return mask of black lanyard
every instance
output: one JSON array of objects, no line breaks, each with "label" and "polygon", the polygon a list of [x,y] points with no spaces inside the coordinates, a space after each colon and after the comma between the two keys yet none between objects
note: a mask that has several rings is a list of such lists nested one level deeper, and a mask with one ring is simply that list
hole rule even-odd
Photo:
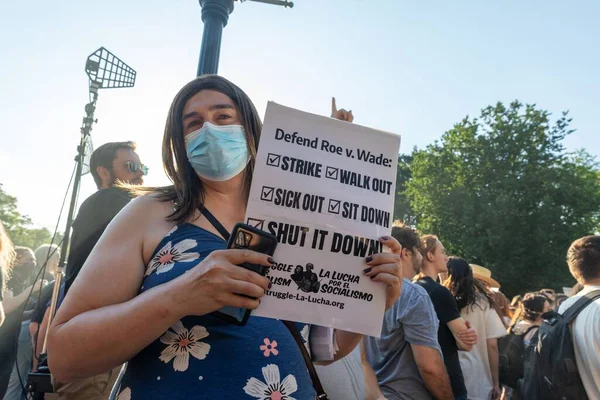
[{"label": "black lanyard", "polygon": [[222,236],[227,242],[230,238],[230,234],[227,230],[216,218],[207,208],[203,207],[198,207],[199,210],[206,218],[211,224]]}]

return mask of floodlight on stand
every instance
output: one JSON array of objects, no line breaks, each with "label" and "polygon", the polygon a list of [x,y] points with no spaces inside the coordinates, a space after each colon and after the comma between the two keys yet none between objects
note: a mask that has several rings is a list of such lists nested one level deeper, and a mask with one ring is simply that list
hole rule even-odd
[{"label": "floodlight on stand", "polygon": [[[86,72],[89,78],[92,83],[103,89],[110,88],[120,88],[133,87],[135,82],[136,72],[130,67],[102,46],[89,56],[86,65]],[[89,85],[91,89],[92,84]]]},{"label": "floodlight on stand", "polygon": [[[68,253],[70,245],[71,229],[82,175],[90,171],[90,157],[93,150],[93,146],[90,135],[93,123],[98,122],[94,118],[99,89],[124,88],[133,87],[135,83],[136,72],[130,67],[103,47],[101,47],[89,56],[85,65],[85,71],[89,78],[89,86],[88,91],[90,98],[89,103],[85,105],[85,115],[80,129],[81,135],[79,144],[77,148],[76,165],[70,204],[60,254],[59,268],[63,269],[68,258]],[[49,318],[39,363],[38,371],[28,374],[27,391],[31,394],[30,398],[35,400],[44,398],[44,393],[52,393],[51,375],[47,365],[46,354],[46,347],[49,329],[54,316],[63,274],[58,273],[56,278],[49,308]]]}]

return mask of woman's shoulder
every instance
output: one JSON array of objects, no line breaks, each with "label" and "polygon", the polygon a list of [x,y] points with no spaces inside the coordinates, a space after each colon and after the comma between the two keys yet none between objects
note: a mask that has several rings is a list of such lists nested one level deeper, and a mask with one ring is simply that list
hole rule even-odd
[{"label": "woman's shoulder", "polygon": [[124,209],[124,213],[126,213],[129,218],[135,218],[140,220],[140,222],[152,222],[156,220],[166,220],[174,210],[174,203],[171,201],[165,200],[161,198],[156,194],[147,194],[134,198]]}]

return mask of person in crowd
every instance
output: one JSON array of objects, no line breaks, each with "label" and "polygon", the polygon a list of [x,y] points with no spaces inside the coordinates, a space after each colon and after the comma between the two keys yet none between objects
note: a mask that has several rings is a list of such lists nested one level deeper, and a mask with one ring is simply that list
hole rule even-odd
[{"label": "person in crowd", "polygon": [[499,359],[497,339],[505,335],[507,330],[493,307],[493,300],[485,286],[479,280],[475,279],[473,269],[464,259],[456,257],[450,257],[448,264],[449,278],[444,284],[453,294],[457,302],[462,317],[470,322],[471,326],[476,330],[479,340],[470,352],[459,352],[460,363],[468,393],[468,398],[474,400],[498,400],[501,394],[499,379]]},{"label": "person in crowd", "polygon": [[545,288],[547,289],[542,289],[538,291],[539,294],[546,297],[551,306],[551,308],[553,311],[556,307],[556,303],[555,301],[556,297],[556,293],[553,289],[549,289]]},{"label": "person in crowd", "polygon": [[489,269],[475,264],[470,264],[473,271],[474,278],[480,282],[484,286],[487,291],[489,296],[493,299],[493,306],[498,315],[505,326],[505,329],[509,327],[512,316],[508,300],[504,294],[500,292],[500,285],[496,280],[492,278],[492,274]]},{"label": "person in crowd", "polygon": [[524,297],[519,309],[516,313],[510,326],[508,331],[520,335],[524,334],[523,341],[526,347],[530,344],[531,340],[537,331],[535,327],[539,327],[543,321],[541,316],[546,312],[551,311],[551,307],[546,297],[535,293],[527,293]]},{"label": "person in crowd", "polygon": [[[39,247],[36,251],[36,256],[39,268],[45,268],[47,278],[52,279],[50,283],[43,289],[39,300],[31,316],[31,321],[29,327],[30,336],[32,341],[33,349],[33,357],[32,370],[35,371],[39,360],[39,356],[43,346],[43,335],[38,335],[42,327],[42,323],[46,310],[50,303],[58,274],[62,274],[62,270],[59,266],[59,263],[61,254],[58,245],[51,244],[51,245],[46,244]],[[47,259],[45,266],[43,262]]]},{"label": "person in crowd", "polygon": [[[54,280],[44,287],[39,295],[33,296],[29,299],[24,312],[17,344],[17,351],[16,358],[5,395],[3,400],[21,400],[23,396],[24,386],[32,366],[34,351],[34,344],[39,324],[36,317],[36,321],[32,321],[37,309],[45,305],[51,297],[54,285]],[[58,270],[58,265],[60,256],[60,252],[57,245],[44,244],[37,248],[34,253],[36,264],[35,273],[48,279],[52,279]]]},{"label": "person in crowd", "polygon": [[27,316],[26,303],[28,299],[35,299],[41,289],[47,283],[44,279],[36,281],[36,261],[34,253],[30,248],[17,246],[16,245],[15,250],[16,257],[6,285],[6,289],[3,294],[3,305],[6,315],[5,323],[0,327],[0,395],[4,396],[8,386],[9,381],[17,355],[16,352],[22,318],[30,318]]},{"label": "person in crowd", "polygon": [[498,315],[501,319],[506,328],[508,328],[512,319],[513,315],[508,298],[499,290],[490,290],[490,294],[494,301],[494,308]]},{"label": "person in crowd", "polygon": [[14,257],[15,257],[14,248],[1,220],[0,223],[0,328],[5,321],[5,312],[3,302],[3,294],[7,288],[6,286],[10,273]]},{"label": "person in crowd", "polygon": [[[131,200],[130,192],[122,188],[120,184],[141,185],[148,170],[141,162],[136,150],[136,144],[131,141],[105,143],[97,148],[90,157],[90,171],[98,190],[83,202],[73,223],[73,230],[67,264],[64,284],[61,288],[61,301],[68,294],[82,267],[94,247],[111,221]],[[65,384],[59,381],[55,381],[55,389],[59,399],[80,400],[107,400],[120,370],[120,366],[86,379],[76,380]],[[49,315],[46,301],[36,347],[38,351],[42,349],[48,323]],[[37,315],[39,319],[40,310]]]},{"label": "person in crowd", "polygon": [[[477,342],[477,334],[474,329],[470,328],[470,324],[462,318],[455,299],[449,290],[436,281],[438,275],[448,271],[447,266],[448,259],[444,246],[435,235],[424,235],[421,241],[421,248],[422,264],[420,272],[415,278],[414,283],[424,288],[430,297],[439,320],[438,341],[442,351],[444,361],[451,383],[454,399],[467,400],[467,392],[459,360],[458,351],[470,351]],[[472,333],[472,337],[463,340],[459,339],[459,332],[468,331]]]},{"label": "person in crowd", "polygon": [[[584,308],[574,321],[572,325],[572,332],[576,361],[581,379],[589,399],[600,399],[600,360],[599,356],[600,348],[600,297],[591,304]],[[584,287],[579,293],[563,302],[559,309],[559,313],[564,313],[583,296],[589,293],[600,289],[600,234],[581,238],[573,242],[567,253],[567,262],[572,276]]]},{"label": "person in crowd", "polygon": [[511,312],[513,316],[513,317],[510,318],[514,318],[514,316],[519,309],[521,305],[523,297],[520,295],[515,295],[512,299],[510,305]]},{"label": "person in crowd", "polygon": [[583,285],[579,283],[576,283],[569,292],[568,296],[571,297],[575,296],[576,295],[582,290],[583,290]]},{"label": "person in crowd", "polygon": [[97,186],[98,190],[81,204],[76,218],[73,223],[73,230],[66,270],[65,289],[65,296],[69,290],[87,258],[110,222],[131,200],[129,192],[119,187],[119,183],[143,185],[143,176],[147,174],[147,169],[141,162],[139,156],[136,152],[136,144],[130,140],[123,142],[112,142],[106,143],[96,149],[90,158],[90,171]]},{"label": "person in crowd", "polygon": [[[219,76],[207,75],[191,81],[176,95],[168,114],[163,143],[163,165],[174,185],[161,188],[140,189],[137,193],[145,193],[123,209],[106,230],[90,255],[57,313],[49,334],[48,353],[50,369],[58,380],[67,381],[89,377],[128,362],[127,370],[120,385],[119,399],[155,399],[194,398],[200,393],[207,398],[278,398],[315,399],[315,393],[300,349],[284,324],[276,319],[250,317],[244,327],[229,324],[209,315],[225,306],[255,309],[270,286],[267,278],[237,265],[246,262],[267,266],[276,262],[271,257],[248,250],[226,249],[225,237],[235,224],[244,218],[261,128],[259,116],[248,96],[234,84]],[[402,290],[399,242],[386,236],[380,240],[392,252],[371,255],[366,258],[363,275],[386,286],[386,308],[393,306]],[[341,359],[356,347],[363,335],[335,329],[331,337],[336,340],[328,346],[338,351],[320,357],[313,352],[312,358],[325,364]],[[294,324],[310,344],[317,328]]]},{"label": "person in crowd", "polygon": [[558,293],[555,298],[555,309],[558,310],[564,301],[568,299],[570,297],[563,293]]},{"label": "person in crowd", "polygon": [[375,371],[379,388],[371,385],[366,389],[370,397],[378,398],[379,390],[388,400],[421,399],[453,399],[452,387],[442,358],[442,354],[438,339],[438,320],[432,303],[425,288],[411,282],[412,278],[420,272],[422,262],[420,237],[416,231],[397,222],[392,229],[392,236],[402,245],[401,256],[404,276],[402,292],[397,302],[385,313],[381,338],[365,337],[364,342],[366,358]]}]

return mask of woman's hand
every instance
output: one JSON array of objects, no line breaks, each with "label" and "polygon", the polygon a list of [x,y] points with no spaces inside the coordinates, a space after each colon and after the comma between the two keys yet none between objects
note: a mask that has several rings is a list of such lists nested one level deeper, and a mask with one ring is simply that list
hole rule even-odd
[{"label": "woman's hand", "polygon": [[499,386],[494,386],[490,394],[491,400],[499,400],[502,393]]},{"label": "woman's hand", "polygon": [[337,119],[348,122],[353,122],[353,115],[351,110],[347,111],[344,109],[337,109],[335,97],[332,97],[332,110],[331,117]]},{"label": "woman's hand", "polygon": [[269,279],[255,272],[238,266],[244,262],[271,267],[274,262],[272,258],[264,254],[248,250],[215,250],[200,263],[187,273],[172,281],[177,286],[173,291],[174,301],[178,307],[177,312],[182,317],[189,315],[205,315],[226,306],[249,309],[256,309],[260,303],[260,299],[271,286]]},{"label": "woman's hand", "polygon": [[384,237],[380,239],[381,243],[390,249],[391,253],[382,253],[374,254],[366,258],[367,268],[363,270],[364,275],[369,276],[373,282],[382,282],[387,285],[386,298],[386,310],[392,306],[400,296],[402,287],[402,267],[400,254],[402,247],[398,241],[392,237]]}]

